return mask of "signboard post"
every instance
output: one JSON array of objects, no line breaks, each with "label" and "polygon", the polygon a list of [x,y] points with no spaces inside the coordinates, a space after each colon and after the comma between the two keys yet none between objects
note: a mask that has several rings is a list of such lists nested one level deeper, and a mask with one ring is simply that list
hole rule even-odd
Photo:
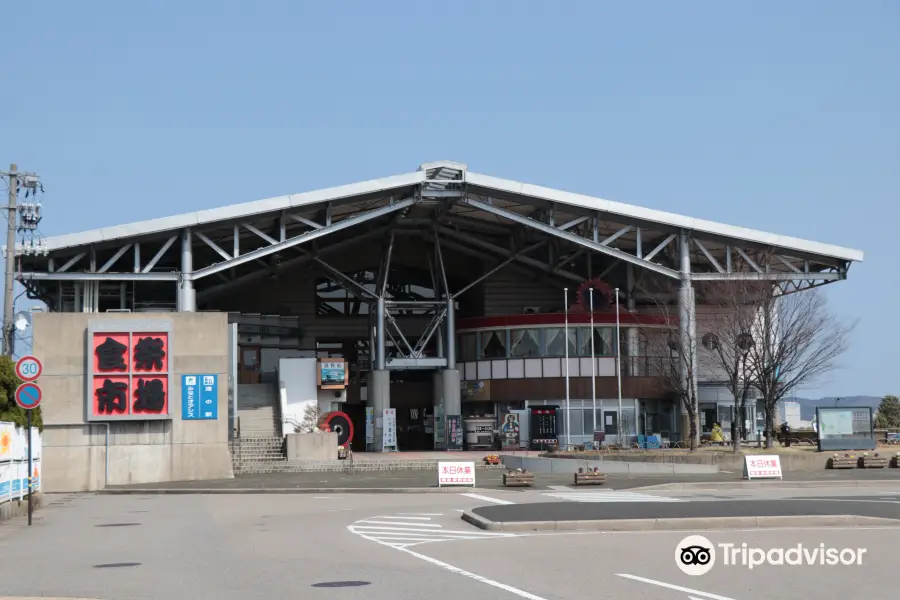
[{"label": "signboard post", "polygon": [[374,444],[375,440],[374,431],[375,427],[374,411],[374,407],[366,407],[365,412],[365,424],[366,444],[369,445]]},{"label": "signboard post", "polygon": [[767,479],[771,478],[782,479],[782,470],[780,462],[780,457],[777,455],[746,455],[743,474],[744,478],[749,480],[756,479]]},{"label": "signboard post", "polygon": [[446,418],[446,437],[447,441],[445,447],[447,451],[457,451],[463,449],[463,433],[461,415],[448,415]]},{"label": "signboard post", "polygon": [[32,410],[40,405],[42,398],[42,392],[35,380],[39,378],[42,373],[43,367],[41,361],[35,357],[30,355],[20,358],[17,362],[15,368],[17,376],[25,382],[18,386],[15,393],[16,404],[25,409],[26,415],[27,447],[27,459],[28,471],[27,475],[28,499],[28,525],[32,526],[33,506],[33,482],[32,478],[33,464]]},{"label": "signboard post", "polygon": [[445,462],[442,461],[438,463],[438,483],[439,487],[450,486],[475,486],[475,467],[474,462],[459,462],[461,461]]},{"label": "signboard post", "polygon": [[389,449],[396,451],[397,449],[396,426],[396,409],[392,408],[383,410],[383,430],[382,449],[385,451]]}]

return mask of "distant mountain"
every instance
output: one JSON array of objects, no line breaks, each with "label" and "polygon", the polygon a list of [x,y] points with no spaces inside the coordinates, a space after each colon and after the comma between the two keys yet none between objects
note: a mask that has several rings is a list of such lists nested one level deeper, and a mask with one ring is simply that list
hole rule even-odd
[{"label": "distant mountain", "polygon": [[785,400],[799,402],[801,406],[801,419],[806,420],[812,420],[815,416],[816,407],[853,406],[862,406],[871,407],[873,411],[877,409],[882,399],[881,397],[867,396],[849,396],[845,397],[829,397],[817,399],[801,398],[791,398]]}]

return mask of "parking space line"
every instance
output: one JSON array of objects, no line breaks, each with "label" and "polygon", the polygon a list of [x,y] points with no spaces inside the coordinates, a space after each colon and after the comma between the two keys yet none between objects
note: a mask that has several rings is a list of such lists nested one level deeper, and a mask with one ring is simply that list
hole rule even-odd
[{"label": "parking space line", "polygon": [[477,494],[473,493],[464,493],[460,495],[479,500],[480,500],[502,505],[510,505],[515,503],[510,501],[490,497]]},{"label": "parking space line", "polygon": [[452,572],[474,580],[511,593],[528,600],[548,600],[542,597],[520,589],[473,573],[420,553],[414,551],[403,547],[397,549],[410,555]]},{"label": "parking space line", "polygon": [[734,600],[734,599],[710,593],[684,587],[634,575],[626,574],[617,574],[617,576],[670,589],[690,594],[694,594],[703,598],[714,600]]}]

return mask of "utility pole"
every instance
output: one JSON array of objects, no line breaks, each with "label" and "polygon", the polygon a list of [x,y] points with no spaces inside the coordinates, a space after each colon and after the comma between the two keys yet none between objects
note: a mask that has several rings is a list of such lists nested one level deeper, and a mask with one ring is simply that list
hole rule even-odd
[{"label": "utility pole", "polygon": [[[15,328],[13,323],[14,309],[16,258],[16,235],[19,230],[23,230],[25,238],[21,249],[24,254],[46,254],[46,249],[36,231],[41,218],[41,204],[27,201],[22,205],[18,205],[18,193],[20,188],[24,188],[26,200],[30,195],[36,196],[38,191],[43,192],[43,187],[35,173],[19,173],[16,164],[12,164],[8,172],[0,172],[0,177],[7,177],[9,191],[7,213],[6,271],[4,293],[4,316],[2,325],[3,353],[12,357],[14,352]],[[19,223],[18,214],[21,209],[22,215],[21,224]]]},{"label": "utility pole", "polygon": [[13,356],[14,338],[14,297],[15,253],[15,244],[17,225],[17,210],[18,176],[16,164],[11,164],[9,173],[7,173],[9,190],[7,217],[8,223],[6,249],[6,268],[4,294],[4,314],[3,325],[4,353]]}]

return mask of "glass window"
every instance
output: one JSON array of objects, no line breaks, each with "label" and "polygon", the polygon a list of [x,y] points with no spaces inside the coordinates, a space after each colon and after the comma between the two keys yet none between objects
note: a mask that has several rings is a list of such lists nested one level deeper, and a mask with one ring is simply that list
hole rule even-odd
[{"label": "glass window", "polygon": [[[614,328],[606,327],[594,327],[594,356],[610,356],[615,355],[614,340]],[[578,330],[578,336],[579,352],[581,356],[591,356],[591,348],[590,327],[580,327]]]},{"label": "glass window", "polygon": [[562,444],[566,432],[565,427],[566,420],[565,416],[565,412],[566,412],[564,408],[560,408],[556,410],[557,426],[557,434],[559,438],[561,444]]},{"label": "glass window", "polygon": [[510,356],[520,358],[540,356],[540,330],[534,329],[512,329],[510,332]]},{"label": "glass window", "polygon": [[506,330],[500,331],[493,331],[481,332],[481,354],[480,358],[485,359],[506,358]]},{"label": "glass window", "polygon": [[[564,344],[565,328],[549,328],[544,330],[545,349],[545,355],[553,357],[561,357],[565,355],[566,349]],[[573,327],[568,329],[568,351],[570,356],[577,356],[577,329]]]},{"label": "glass window", "polygon": [[[595,430],[593,417],[594,411],[589,408],[583,409],[583,430],[585,435],[592,435]],[[597,427],[601,428],[602,421],[600,416],[598,413],[597,420]]]},{"label": "glass window", "polygon": [[583,435],[584,430],[583,427],[583,410],[580,408],[572,408],[569,424],[571,428],[571,436],[578,436]]},{"label": "glass window", "polygon": [[477,348],[477,334],[473,333],[469,333],[462,336],[463,342],[461,345],[463,360],[468,361],[475,361],[478,355]]}]

